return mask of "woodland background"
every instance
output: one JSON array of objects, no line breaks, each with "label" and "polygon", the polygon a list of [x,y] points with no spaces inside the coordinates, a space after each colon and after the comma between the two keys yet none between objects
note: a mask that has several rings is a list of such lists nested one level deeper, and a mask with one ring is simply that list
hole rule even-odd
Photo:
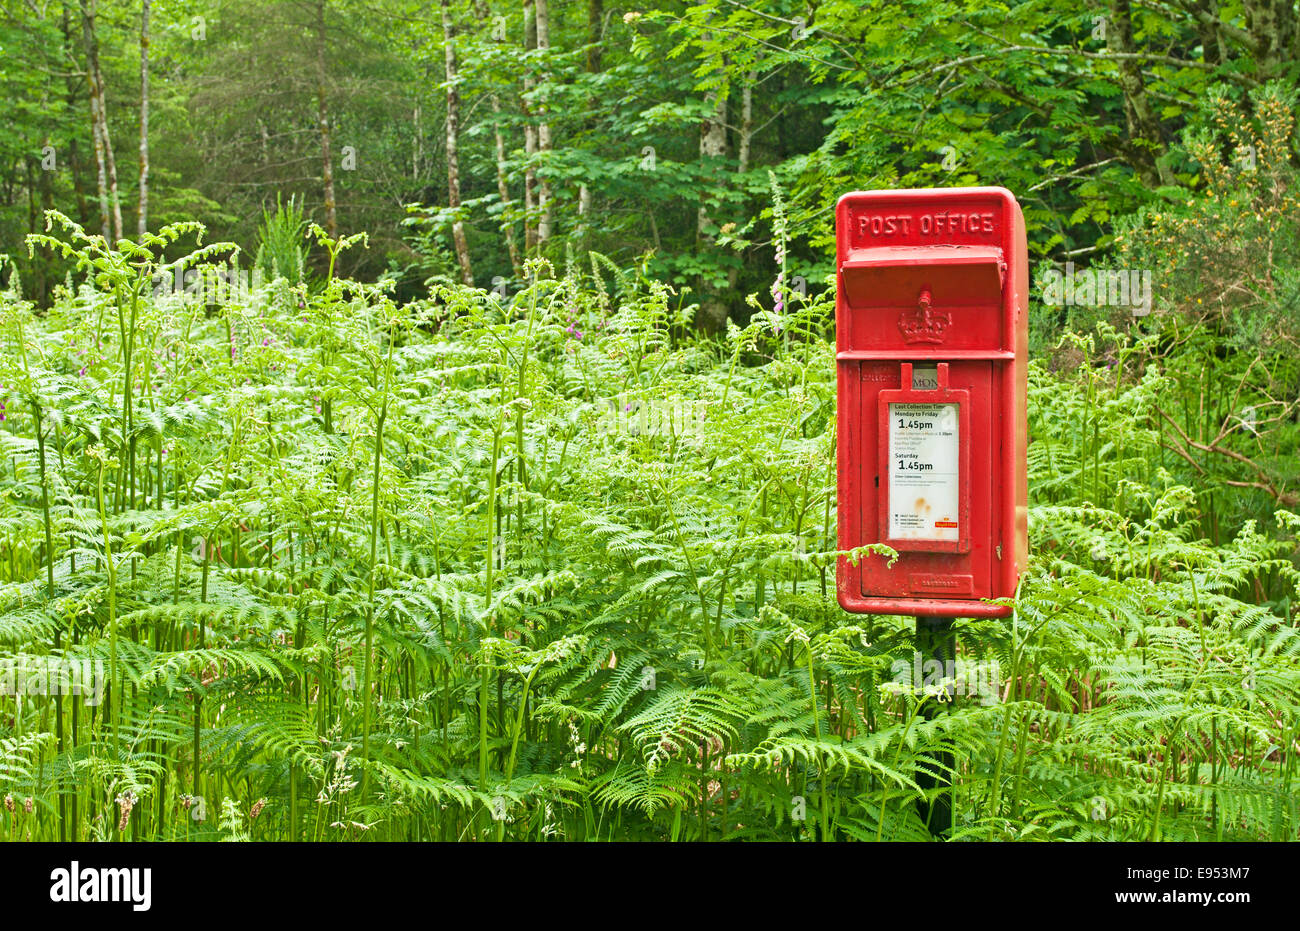
[{"label": "woodland background", "polygon": [[[820,289],[830,269],[833,202],[846,189],[997,183],[1014,191],[1025,207],[1034,257],[1059,261],[1106,255],[1115,245],[1114,220],[1197,187],[1201,169],[1179,141],[1216,86],[1237,97],[1274,80],[1293,87],[1298,31],[1294,4],[1281,0],[1171,0],[1167,2],[743,2],[662,3],[339,0],[152,0],[148,2],[5,0],[0,25],[0,91],[6,107],[0,145],[0,237],[11,245],[43,227],[43,211],[57,206],[87,228],[117,236],[183,219],[204,222],[213,238],[237,242],[253,257],[263,212],[292,199],[332,235],[369,232],[371,248],[346,257],[341,271],[364,278],[393,277],[402,296],[416,295],[432,275],[481,285],[520,280],[522,259],[539,254],[558,261],[593,249],[628,267],[644,259],[653,277],[694,289],[702,325],[715,330],[727,314],[747,318],[746,294],[767,291],[772,275],[772,176],[789,203],[789,272]],[[57,264],[10,248],[29,296],[43,304],[62,274]],[[318,250],[308,260],[318,274],[326,260]]]},{"label": "woodland background", "polygon": [[[1300,209],[1295,128],[1300,19],[1294,0],[1214,0],[589,3],[372,0],[0,0],[0,669],[103,668],[107,689],[93,704],[42,677],[0,693],[0,837],[7,839],[755,839],[926,840],[928,804],[951,799],[954,839],[1297,839],[1300,835],[1300,568]],[[834,601],[835,560],[890,557],[835,549],[833,203],[846,190],[974,184],[1009,187],[1025,208],[1034,273],[1029,371],[1030,558],[1009,620],[956,622],[960,667],[983,683],[919,684],[898,675],[924,647],[908,618],[847,616]],[[1069,268],[1150,273],[1153,307],[1051,304],[1043,277]],[[187,295],[159,285],[183,271],[253,272],[255,288]]]}]

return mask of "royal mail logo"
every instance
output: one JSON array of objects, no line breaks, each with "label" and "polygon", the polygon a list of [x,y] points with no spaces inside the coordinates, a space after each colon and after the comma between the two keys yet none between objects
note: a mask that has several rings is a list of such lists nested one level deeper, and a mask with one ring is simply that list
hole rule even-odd
[{"label": "royal mail logo", "polygon": [[921,593],[929,592],[950,595],[969,595],[973,593],[973,576],[968,574],[942,575],[936,575],[924,573],[914,573],[909,575],[909,588],[912,592]]},{"label": "royal mail logo", "polygon": [[898,326],[906,343],[917,343],[938,344],[944,341],[947,329],[951,323],[951,315],[945,311],[937,311],[932,308],[929,290],[922,292],[917,307],[903,311],[900,317]]}]

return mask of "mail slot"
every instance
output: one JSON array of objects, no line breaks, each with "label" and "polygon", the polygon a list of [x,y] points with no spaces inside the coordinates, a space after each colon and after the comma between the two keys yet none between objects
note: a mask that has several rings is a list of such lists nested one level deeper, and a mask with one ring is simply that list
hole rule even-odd
[{"label": "mail slot", "polygon": [[849,612],[974,618],[1007,616],[1011,609],[981,600],[1014,595],[1027,555],[1027,258],[1023,214],[1012,194],[1001,187],[856,192],[843,195],[837,205],[837,377],[838,537],[841,550],[882,542],[900,553],[892,567],[879,555],[838,562],[837,585],[840,605]]}]

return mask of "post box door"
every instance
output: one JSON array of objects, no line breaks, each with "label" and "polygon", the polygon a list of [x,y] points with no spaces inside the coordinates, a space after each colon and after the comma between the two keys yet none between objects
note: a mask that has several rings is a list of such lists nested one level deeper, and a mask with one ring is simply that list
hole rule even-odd
[{"label": "post box door", "polygon": [[[872,555],[861,563],[861,594],[871,597],[980,599],[993,596],[995,557],[987,540],[999,538],[994,490],[1000,419],[993,403],[995,374],[992,362],[980,360],[945,361],[940,358],[933,363],[909,363],[911,384],[902,392],[903,364],[896,361],[876,361],[860,363],[854,459],[861,469],[858,479],[863,490],[859,532],[861,540],[883,542],[899,551],[899,560],[890,568],[884,558]],[[940,362],[947,366],[949,395],[941,401],[926,391]],[[928,427],[945,414],[952,417],[958,429],[936,444]]]}]

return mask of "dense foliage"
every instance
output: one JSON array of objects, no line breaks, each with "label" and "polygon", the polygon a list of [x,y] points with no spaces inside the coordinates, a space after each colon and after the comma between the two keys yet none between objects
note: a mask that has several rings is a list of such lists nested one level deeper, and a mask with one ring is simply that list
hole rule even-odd
[{"label": "dense foliage", "polygon": [[[744,2],[293,0],[84,0],[0,7],[0,839],[924,840],[948,800],[954,839],[1300,839],[1300,548],[1300,232],[1295,114],[1300,23],[1293,0]],[[937,645],[908,618],[847,615],[835,602],[836,559],[891,561],[887,547],[836,551],[833,201],[851,189],[1004,184],[1025,207],[1034,277],[1030,306],[1030,561],[1006,621],[958,621],[955,664],[926,666]]]},{"label": "dense foliage", "polygon": [[[652,276],[702,296],[700,318],[716,329],[725,314],[747,320],[746,294],[767,291],[772,205],[768,173],[774,171],[790,203],[789,272],[819,289],[828,274],[833,201],[845,190],[989,183],[1013,189],[1026,208],[1032,253],[1057,261],[1110,248],[1114,219],[1204,184],[1196,156],[1180,139],[1215,85],[1235,100],[1273,80],[1293,87],[1300,34],[1293,0],[1170,0],[1166,2],[1023,0],[653,0],[442,0],[84,0],[34,4],[0,2],[0,101],[0,248],[21,264],[27,296],[44,304],[66,267],[16,247],[53,206],[111,238],[136,229],[147,185],[146,227],[195,219],[254,254],[260,213],[291,195],[334,236],[369,231],[373,248],[345,255],[343,272],[366,281],[391,274],[402,298],[421,296],[428,277],[523,286],[522,260],[538,254],[560,265],[592,248],[628,268],[652,251]],[[314,249],[309,266],[322,275],[328,257]],[[94,132],[97,87],[104,138]],[[458,269],[457,222],[464,240],[463,269]],[[141,84],[142,52],[148,55],[149,83]]]},{"label": "dense foliage", "polygon": [[[318,290],[277,282],[215,303],[148,292],[163,246],[194,232],[177,227],[116,253],[56,216],[55,235],[39,239],[80,265],[84,279],[43,315],[11,293],[5,297],[2,641],[19,652],[100,661],[110,688],[101,700],[27,695],[4,699],[2,786],[8,838],[924,838],[916,801],[942,752],[954,760],[956,836],[974,838],[1295,838],[1295,806],[1297,729],[1295,514],[1281,509],[1211,542],[1188,463],[1162,446],[1160,408],[1181,412],[1190,396],[1149,363],[1153,345],[1115,336],[1112,366],[1098,365],[1092,340],[1075,340],[1084,363],[1066,377],[1033,363],[1031,393],[1032,567],[1021,585],[1014,622],[962,621],[957,701],[938,714],[944,685],[910,683],[914,638],[908,619],[848,617],[834,604],[832,303],[822,295],[709,340],[696,336],[670,289],[594,257],[561,273],[531,262],[528,287],[508,297],[455,285],[399,306],[378,287],[332,277]],[[218,262],[224,246],[191,255],[189,263]],[[316,233],[330,254],[349,247]]]}]

